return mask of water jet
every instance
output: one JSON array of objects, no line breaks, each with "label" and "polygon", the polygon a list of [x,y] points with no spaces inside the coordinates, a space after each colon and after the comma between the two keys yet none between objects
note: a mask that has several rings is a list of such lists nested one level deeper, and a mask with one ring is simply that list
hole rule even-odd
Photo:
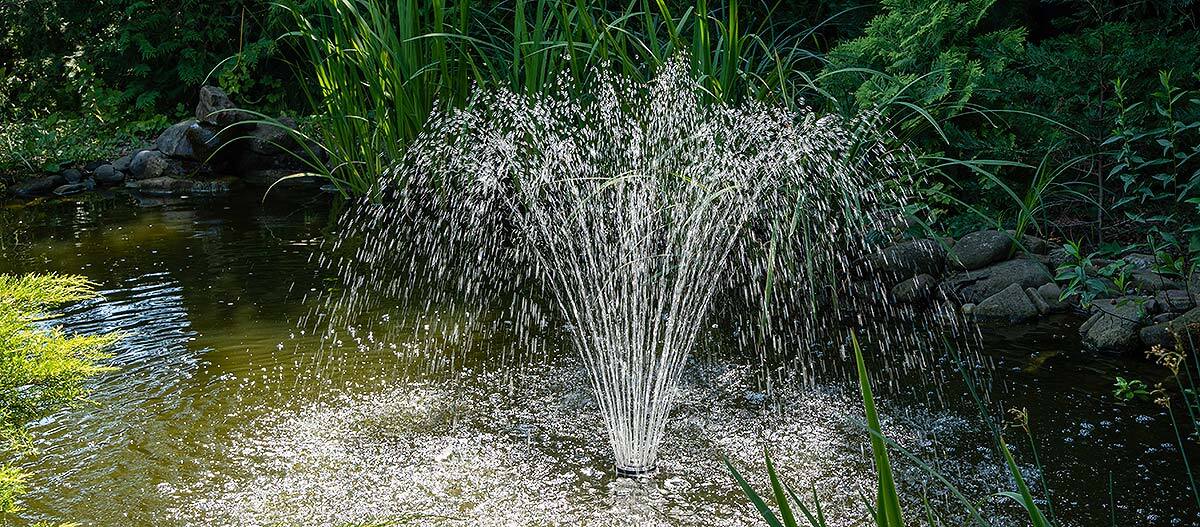
[{"label": "water jet", "polygon": [[448,340],[470,341],[480,334],[510,333],[512,346],[500,354],[535,355],[557,341],[566,341],[581,357],[612,448],[617,475],[637,476],[652,472],[684,366],[718,308],[743,348],[762,354],[775,343],[794,338],[801,342],[826,342],[843,330],[842,313],[868,314],[878,307],[879,283],[864,296],[851,281],[852,260],[864,253],[882,209],[905,200],[901,153],[890,151],[874,139],[869,123],[788,111],[757,102],[735,105],[708,102],[683,57],[667,63],[654,80],[644,85],[608,72],[594,71],[585,90],[556,88],[543,95],[524,95],[505,90],[480,90],[466,107],[433,114],[425,131],[410,145],[404,162],[383,178],[375,193],[343,218],[339,238],[327,252],[324,263],[341,275],[344,287],[327,304],[331,338],[369,310],[391,302],[408,310],[414,326],[445,305],[469,311],[464,317],[421,334],[432,364],[454,364],[436,349]]}]

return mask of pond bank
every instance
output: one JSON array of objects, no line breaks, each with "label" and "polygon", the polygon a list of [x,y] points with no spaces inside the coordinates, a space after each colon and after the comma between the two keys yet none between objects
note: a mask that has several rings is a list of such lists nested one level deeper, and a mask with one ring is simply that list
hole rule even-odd
[{"label": "pond bank", "polygon": [[[892,244],[857,262],[856,277],[869,283],[878,280],[889,286],[893,302],[920,305],[946,299],[959,305],[963,312],[983,324],[1036,323],[1046,316],[1069,312],[1079,316],[1078,330],[1083,350],[1105,355],[1143,356],[1154,348],[1174,349],[1200,343],[1200,274],[1184,275],[1162,271],[1154,255],[1128,254],[1117,260],[1081,257],[1032,235],[1017,236],[1013,231],[986,230],[969,233],[957,239],[919,239]],[[1077,286],[1064,291],[1061,286],[1074,276],[1081,276]]]},{"label": "pond bank", "polygon": [[297,123],[288,117],[269,119],[238,108],[221,89],[206,85],[200,91],[194,118],[177,123],[164,130],[149,146],[129,151],[112,160],[81,161],[57,173],[40,175],[13,184],[8,190],[14,196],[27,199],[48,196],[67,196],[91,191],[124,187],[155,196],[199,196],[228,194],[245,188],[286,192],[316,192],[325,185],[321,178],[306,174],[313,171],[309,163],[324,163],[326,158],[322,149],[313,144],[302,145],[288,129],[296,129]]}]

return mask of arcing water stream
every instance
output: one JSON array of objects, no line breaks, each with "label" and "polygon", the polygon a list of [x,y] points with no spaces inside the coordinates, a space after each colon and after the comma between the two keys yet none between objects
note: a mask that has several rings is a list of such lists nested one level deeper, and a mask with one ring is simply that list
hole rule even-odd
[{"label": "arcing water stream", "polygon": [[[916,314],[885,302],[885,289],[867,277],[852,285],[852,263],[866,254],[881,211],[904,205],[904,153],[888,151],[866,123],[790,112],[756,103],[740,105],[709,104],[683,59],[672,62],[647,86],[598,71],[585,87],[561,85],[544,95],[526,96],[502,90],[479,93],[466,108],[433,116],[426,132],[411,145],[406,162],[385,178],[375,196],[344,217],[342,231],[322,263],[341,275],[344,287],[322,311],[329,316],[329,341],[338,342],[350,327],[362,333],[362,315],[388,302],[417,307],[421,321],[449,309],[466,311],[459,326],[432,328],[437,356],[448,340],[468,339],[500,330],[514,332],[516,347],[534,350],[546,325],[561,319],[584,364],[613,448],[618,474],[642,474],[652,469],[683,366],[721,303],[724,322],[745,349],[756,349],[766,359],[771,343],[783,339],[803,345],[840,340],[850,326],[871,326],[884,349],[902,336],[882,328],[897,317],[912,322]],[[950,317],[928,317],[919,336],[940,334]],[[485,320],[482,313],[496,308],[505,314]]]}]

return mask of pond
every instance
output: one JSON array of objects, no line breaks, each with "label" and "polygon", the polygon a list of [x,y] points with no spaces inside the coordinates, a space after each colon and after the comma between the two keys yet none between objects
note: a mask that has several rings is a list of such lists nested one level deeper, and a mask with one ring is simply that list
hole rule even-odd
[{"label": "pond", "polygon": [[[685,369],[680,402],[670,418],[655,477],[638,480],[612,476],[611,453],[581,364],[567,344],[550,342],[539,360],[517,361],[487,354],[485,345],[446,352],[458,358],[453,368],[427,368],[407,355],[402,331],[378,342],[370,333],[340,345],[323,343],[299,322],[319,308],[313,299],[336,282],[312,261],[338,210],[325,199],[262,202],[248,197],[208,200],[151,200],[119,193],[35,204],[10,203],[0,210],[0,272],[84,273],[102,286],[103,298],[70,307],[56,321],[72,332],[121,332],[109,363],[117,369],[97,380],[90,404],[57,413],[31,427],[38,451],[19,460],[33,474],[28,517],[97,525],[339,525],[383,520],[416,525],[627,525],[755,525],[760,523],[721,462],[724,454],[764,490],[762,453],[765,446],[790,482],[848,525],[864,519],[860,494],[871,495],[874,483],[856,383],[843,369],[816,370],[764,393],[756,360],[714,342],[698,352]],[[1142,360],[1098,358],[1080,351],[1076,320],[1052,318],[1037,325],[982,328],[992,403],[998,409],[1027,408],[1056,511],[1065,526],[1108,525],[1111,498],[1119,525],[1196,525],[1197,517],[1166,411],[1151,402],[1117,403],[1110,393],[1115,375],[1157,381],[1166,372]],[[1012,505],[988,494],[1011,486],[978,414],[960,382],[937,381],[913,371],[890,376],[878,392],[886,434],[938,469],[1002,525],[1021,523]],[[908,497],[928,499],[952,520],[961,509],[944,487],[899,454],[892,454]],[[1013,429],[1007,435],[1027,475],[1038,473],[1024,435]]]}]

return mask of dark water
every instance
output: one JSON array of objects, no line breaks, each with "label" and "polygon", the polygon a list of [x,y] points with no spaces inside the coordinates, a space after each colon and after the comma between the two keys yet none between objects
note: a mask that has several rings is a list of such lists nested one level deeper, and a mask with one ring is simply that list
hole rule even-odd
[{"label": "dark water", "polygon": [[[333,284],[310,261],[336,211],[326,202],[257,200],[142,202],[118,195],[34,205],[10,204],[0,210],[0,272],[66,272],[86,274],[102,286],[103,298],[68,308],[58,321],[74,332],[123,332],[110,363],[120,369],[97,380],[92,405],[62,412],[32,426],[39,452],[15,460],[34,474],[24,521],[50,519],[92,525],[334,525],[384,519],[402,524],[489,525],[756,525],[755,515],[723,468],[720,456],[725,453],[763,489],[761,451],[766,445],[794,488],[815,490],[827,510],[847,526],[865,519],[859,496],[874,493],[860,406],[850,377],[836,372],[777,388],[777,397],[764,396],[752,364],[734,350],[708,349],[689,365],[655,479],[638,483],[611,478],[607,443],[581,368],[570,350],[550,346],[546,360],[504,368],[469,349],[461,367],[436,372],[413,365],[402,330],[382,340],[369,333],[324,346],[296,323],[315,308],[313,297]],[[1166,412],[1151,402],[1117,403],[1110,393],[1116,375],[1157,383],[1167,372],[1137,359],[1099,359],[1080,353],[1075,319],[1063,318],[1033,326],[984,328],[984,340],[994,409],[1027,407],[1056,511],[1063,525],[1108,525],[1110,495],[1119,525],[1200,525]],[[1012,504],[989,495],[1011,487],[962,383],[896,379],[879,393],[886,433],[943,473],[1002,526],[1023,524]],[[915,502],[925,496],[956,525],[962,509],[940,484],[894,453],[906,494]],[[1024,436],[1013,429],[1006,434],[1029,477],[1038,473]]]}]

